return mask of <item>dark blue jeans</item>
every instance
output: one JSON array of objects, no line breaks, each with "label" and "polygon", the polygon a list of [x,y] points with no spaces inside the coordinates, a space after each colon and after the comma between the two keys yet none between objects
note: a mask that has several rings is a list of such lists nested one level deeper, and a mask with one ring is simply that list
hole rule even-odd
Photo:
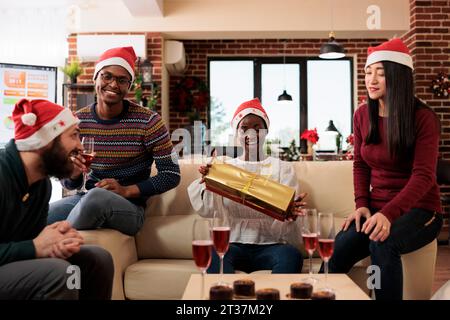
[{"label": "dark blue jeans", "polygon": [[[437,237],[442,225],[442,218],[441,214],[421,209],[415,208],[398,218],[391,226],[390,235],[384,242],[377,242],[369,240],[369,234],[359,233],[356,230],[355,222],[353,221],[347,231],[338,233],[335,240],[335,247],[333,255],[329,262],[329,273],[348,273],[354,264],[364,258],[370,255],[372,264],[380,267],[381,285],[380,289],[375,289],[376,300],[401,300],[403,296],[403,279],[401,257],[402,254],[406,254],[421,248],[431,242]],[[361,227],[365,220],[361,219]]]},{"label": "dark blue jeans", "polygon": [[51,224],[57,221],[68,220],[75,229],[82,230],[88,230],[100,228],[109,228],[117,230],[125,234],[133,236],[139,231],[143,224],[144,220],[144,208],[136,205],[125,198],[113,192],[100,188],[93,188],[83,195],[78,194],[64,198],[50,204],[48,213],[47,224]]},{"label": "dark blue jeans", "polygon": [[[258,270],[272,270],[272,273],[300,273],[303,265],[303,258],[299,250],[293,246],[288,244],[271,244],[267,245],[255,244],[251,244],[231,243],[228,251],[224,257],[224,273],[235,273],[235,269],[249,273]],[[207,271],[209,273],[220,273],[220,259],[213,249],[211,265]]]}]

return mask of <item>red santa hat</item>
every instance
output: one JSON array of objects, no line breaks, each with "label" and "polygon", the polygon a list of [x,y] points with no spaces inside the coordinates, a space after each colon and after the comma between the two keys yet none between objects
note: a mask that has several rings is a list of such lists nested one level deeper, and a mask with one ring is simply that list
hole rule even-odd
[{"label": "red santa hat", "polygon": [[368,56],[366,61],[365,68],[370,65],[377,62],[384,61],[389,61],[398,63],[406,66],[414,70],[412,58],[410,54],[409,50],[400,38],[395,38],[391,40],[374,47],[369,47],[367,51]]},{"label": "red santa hat", "polygon": [[256,98],[249,101],[242,103],[237,109],[232,119],[231,123],[231,127],[235,130],[237,130],[238,125],[241,120],[247,115],[252,114],[256,115],[262,118],[266,124],[267,130],[270,124],[269,119],[266,112],[261,104],[259,99]]},{"label": "red santa hat", "polygon": [[15,125],[15,141],[18,151],[25,151],[36,150],[45,146],[71,126],[81,121],[68,109],[44,99],[29,100],[25,99],[21,99],[15,106],[12,117]]},{"label": "red santa hat", "polygon": [[135,62],[137,58],[134,50],[131,46],[129,47],[119,47],[110,49],[104,52],[96,63],[93,78],[95,80],[100,70],[107,66],[116,65],[120,66],[126,69],[131,76],[131,81],[133,82],[135,77],[134,70],[135,66]]}]

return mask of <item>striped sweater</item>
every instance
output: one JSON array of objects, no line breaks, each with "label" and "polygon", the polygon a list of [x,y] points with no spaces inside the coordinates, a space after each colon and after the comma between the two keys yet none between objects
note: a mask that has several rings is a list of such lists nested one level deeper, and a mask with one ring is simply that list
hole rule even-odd
[{"label": "striped sweater", "polygon": [[[91,166],[92,172],[86,184],[87,189],[93,188],[97,181],[107,178],[114,178],[123,186],[136,184],[141,192],[141,198],[128,200],[139,205],[144,205],[147,198],[152,195],[162,193],[177,186],[180,180],[180,171],[177,156],[175,152],[168,132],[159,114],[130,102],[124,99],[124,108],[121,114],[116,118],[108,120],[102,120],[96,115],[96,103],[77,111],[77,115],[81,121],[79,125],[82,137],[94,137],[94,150],[96,155]],[[76,180],[65,179],[62,184],[69,189],[74,189],[80,187],[81,179]],[[153,162],[155,162],[158,173],[153,176],[149,176]]]}]

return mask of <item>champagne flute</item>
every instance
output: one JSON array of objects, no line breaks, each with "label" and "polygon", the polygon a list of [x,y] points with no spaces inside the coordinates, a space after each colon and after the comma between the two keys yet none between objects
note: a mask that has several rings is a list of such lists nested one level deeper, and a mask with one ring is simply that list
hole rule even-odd
[{"label": "champagne flute", "polygon": [[333,254],[335,237],[334,214],[332,213],[324,213],[320,212],[318,218],[318,234],[319,252],[321,257],[324,262],[325,284],[325,288],[323,288],[323,291],[333,292],[333,289],[328,287],[327,279],[328,277],[328,262],[332,255]]},{"label": "champagne flute", "polygon": [[201,289],[200,293],[201,299],[204,299],[204,279],[206,271],[209,267],[211,262],[211,257],[213,245],[213,242],[211,238],[211,225],[209,220],[201,219],[194,219],[193,229],[192,252],[195,263],[201,272]]},{"label": "champagne flute", "polygon": [[304,279],[304,281],[313,284],[319,280],[313,276],[312,263],[312,256],[318,245],[318,218],[316,209],[304,209],[304,216],[302,216],[302,236],[305,249],[308,253],[309,257],[309,277]]},{"label": "champagne flute", "polygon": [[214,247],[218,256],[220,257],[220,280],[218,284],[224,284],[223,279],[223,260],[225,255],[228,250],[229,246],[230,232],[230,226],[228,217],[226,211],[222,208],[222,210],[218,209],[219,210],[214,210],[213,227],[213,237]]},{"label": "champagne flute", "polygon": [[88,168],[88,172],[83,172],[83,182],[82,186],[80,190],[81,193],[87,193],[86,184],[87,179],[88,175],[93,171],[90,168],[90,167],[95,155],[94,152],[94,138],[92,137],[84,137],[83,136],[82,141],[83,150],[81,154],[85,161],[84,165]]}]

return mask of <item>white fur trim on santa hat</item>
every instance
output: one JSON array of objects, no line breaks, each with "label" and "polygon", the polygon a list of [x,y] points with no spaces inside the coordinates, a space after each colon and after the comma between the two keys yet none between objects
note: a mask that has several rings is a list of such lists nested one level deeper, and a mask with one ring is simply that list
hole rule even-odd
[{"label": "white fur trim on santa hat", "polygon": [[238,125],[239,123],[243,118],[249,114],[254,114],[260,117],[264,120],[268,130],[269,128],[270,122],[268,116],[267,118],[267,114],[263,113],[260,109],[254,108],[249,107],[244,109],[240,112],[232,119],[231,124],[232,129],[237,130]]},{"label": "white fur trim on santa hat", "polygon": [[368,56],[365,66],[365,68],[374,63],[382,61],[390,61],[405,65],[413,70],[414,70],[413,65],[412,57],[408,54],[402,52],[385,50],[381,50],[379,51],[375,51]]},{"label": "white fur trim on santa hat", "polygon": [[134,80],[134,70],[126,60],[120,57],[113,57],[101,61],[96,64],[94,73],[93,78],[93,80],[95,80],[99,71],[105,67],[107,66],[116,65],[121,66],[127,70],[131,76],[131,82],[135,81]]},{"label": "white fur trim on santa hat", "polygon": [[25,151],[36,150],[45,146],[62,133],[71,126],[80,122],[78,118],[73,115],[72,111],[68,109],[64,109],[54,118],[29,137],[15,141],[18,151]]}]

